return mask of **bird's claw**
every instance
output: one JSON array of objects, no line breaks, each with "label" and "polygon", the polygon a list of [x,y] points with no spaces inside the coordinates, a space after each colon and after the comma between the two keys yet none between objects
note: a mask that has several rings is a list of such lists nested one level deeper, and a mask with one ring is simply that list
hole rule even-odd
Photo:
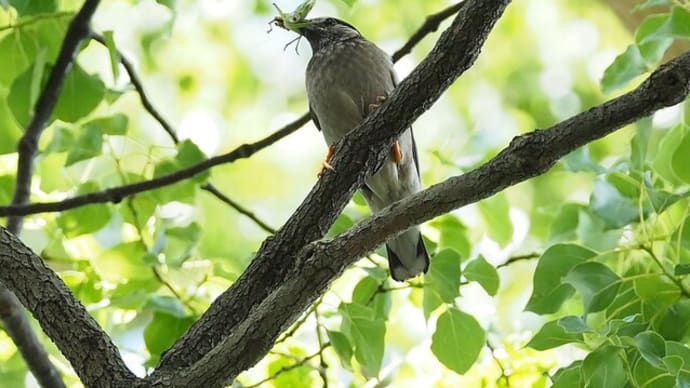
[{"label": "bird's claw", "polygon": [[400,164],[401,163],[403,159],[403,155],[400,146],[399,141],[396,141],[393,145],[391,149],[394,161],[398,164]]},{"label": "bird's claw", "polygon": [[381,95],[376,97],[376,103],[370,103],[368,107],[370,112],[371,112],[381,106],[381,105],[387,98],[388,97],[384,96]]},{"label": "bird's claw", "polygon": [[329,163],[333,156],[335,148],[334,146],[329,146],[327,154],[323,162],[322,163],[322,168],[319,173],[318,175],[319,177],[323,175],[327,169],[328,170],[335,172],[335,170]]}]

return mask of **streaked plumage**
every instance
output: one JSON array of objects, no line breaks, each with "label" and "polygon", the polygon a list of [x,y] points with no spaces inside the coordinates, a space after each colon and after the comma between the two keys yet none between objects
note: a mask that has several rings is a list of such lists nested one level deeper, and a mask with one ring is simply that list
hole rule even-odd
[{"label": "streaked plumage", "polygon": [[[306,71],[306,87],[313,119],[316,125],[322,132],[328,145],[332,146],[362,121],[371,112],[371,105],[379,102],[380,97],[387,97],[397,83],[391,58],[375,45],[362,37],[356,29],[347,23],[333,18],[319,18],[305,21],[299,32],[310,41],[313,54]],[[367,179],[361,191],[369,206],[374,213],[396,201],[419,191],[421,187],[418,162],[413,134],[411,127],[401,135],[398,141],[403,159],[397,162],[391,153],[381,169]],[[418,227],[412,227],[386,243],[391,275],[397,280],[405,280],[427,271],[429,259]]]}]

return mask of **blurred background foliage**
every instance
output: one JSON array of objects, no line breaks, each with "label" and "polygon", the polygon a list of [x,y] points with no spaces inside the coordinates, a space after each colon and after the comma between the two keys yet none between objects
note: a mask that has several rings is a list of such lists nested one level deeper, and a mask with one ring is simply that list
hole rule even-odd
[{"label": "blurred background foliage", "polygon": [[[400,285],[389,280],[380,249],[346,272],[259,364],[239,377],[236,386],[349,386],[484,386],[488,387],[667,386],[690,383],[690,350],[686,347],[690,307],[686,274],[690,272],[690,221],[687,195],[690,182],[690,104],[669,108],[570,154],[548,173],[423,225],[423,231],[434,256],[429,275]],[[92,40],[81,49],[41,143],[32,190],[33,201],[53,201],[162,175],[268,135],[305,112],[304,70],[311,53],[306,41],[286,46],[296,36],[267,24],[277,14],[269,1],[105,0],[94,17],[93,29],[103,35],[105,45]],[[268,232],[199,187],[207,181],[269,225],[277,229],[295,209],[316,180],[325,148],[321,136],[311,124],[246,160],[224,165],[184,182],[109,204],[29,216],[21,238],[57,272],[116,342],[129,366],[140,375],[155,366],[160,356],[241,273]],[[670,44],[690,38],[690,12],[686,1],[641,2],[611,1],[515,0],[495,28],[476,63],[414,126],[426,186],[469,170],[490,159],[516,135],[552,125],[630,89],[661,62]],[[16,145],[80,0],[1,0],[0,15],[0,204],[11,202],[16,166]],[[428,16],[452,4],[447,1],[319,0],[310,16],[332,15],[345,19],[390,53],[398,49]],[[22,387],[33,382],[7,334],[0,330],[0,387]],[[177,145],[143,107],[118,59],[117,50],[133,63],[151,102],[175,128],[181,140]],[[358,194],[328,234],[333,236],[369,215]],[[401,79],[433,48],[437,35],[429,36],[395,66]],[[52,358],[71,385],[80,384],[61,354],[45,339]],[[296,8],[298,0],[279,2],[285,11]],[[636,25],[625,15],[642,15]]]}]

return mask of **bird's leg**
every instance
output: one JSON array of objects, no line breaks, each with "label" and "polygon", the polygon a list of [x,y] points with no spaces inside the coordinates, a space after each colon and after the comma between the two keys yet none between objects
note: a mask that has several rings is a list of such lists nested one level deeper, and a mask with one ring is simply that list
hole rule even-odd
[{"label": "bird's leg", "polygon": [[320,176],[327,170],[335,171],[335,170],[329,163],[332,158],[334,154],[335,147],[331,145],[331,146],[328,147],[328,151],[326,156],[323,162],[322,163],[322,168],[320,172],[319,171],[319,176]]},{"label": "bird's leg", "polygon": [[[391,149],[391,152],[394,160],[397,164],[401,163],[403,159],[403,155],[400,148],[399,141],[396,140]],[[369,104],[369,111],[371,112],[377,108],[386,100],[387,96],[376,96],[376,103]]]}]

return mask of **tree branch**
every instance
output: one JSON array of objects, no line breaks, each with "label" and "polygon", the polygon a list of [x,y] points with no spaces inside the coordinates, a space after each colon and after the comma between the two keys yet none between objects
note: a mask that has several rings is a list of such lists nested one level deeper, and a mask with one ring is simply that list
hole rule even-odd
[{"label": "tree branch", "polygon": [[[32,119],[18,145],[18,163],[17,174],[12,205],[19,205],[27,203],[30,196],[30,189],[33,172],[33,160],[37,151],[38,141],[49,120],[57,101],[66,77],[72,65],[81,42],[88,37],[90,20],[101,0],[87,0],[70,24],[65,36],[62,46],[56,61],[50,72],[48,79],[37,101]],[[8,216],[7,228],[17,235],[21,229],[23,217]]]},{"label": "tree branch", "polygon": [[[36,154],[38,141],[48,122],[54,108],[68,72],[71,67],[81,42],[88,34],[90,20],[99,4],[99,0],[87,0],[71,21],[63,41],[60,51],[46,83],[36,103],[33,116],[18,146],[18,167],[12,202],[13,205],[21,205],[29,202],[33,172],[33,160]],[[0,284],[0,318],[6,331],[17,347],[31,372],[40,384],[45,387],[65,387],[60,375],[50,361],[47,354],[32,329],[20,303],[7,287],[8,283]],[[22,228],[23,216],[8,217],[7,224],[10,231],[18,235]]]},{"label": "tree branch", "polygon": [[[324,174],[304,201],[281,229],[273,236],[265,240],[255,258],[239,279],[224,293],[220,295],[196,324],[163,356],[159,367],[151,377],[151,381],[164,385],[172,382],[167,378],[175,371],[175,385],[194,382],[209,386],[215,386],[233,378],[264,355],[280,332],[302,312],[326,286],[327,282],[320,283],[318,289],[310,287],[309,294],[278,295],[275,291],[289,286],[284,284],[312,282],[310,274],[291,273],[299,279],[288,276],[298,259],[297,253],[308,244],[322,237],[367,175],[371,173],[385,159],[384,150],[392,144],[395,138],[432,104],[458,76],[472,65],[491,29],[510,0],[475,0],[463,7],[451,26],[444,32],[433,50],[424,60],[394,91],[384,104],[337,144],[332,164],[336,171]],[[269,313],[261,307],[272,304],[273,323],[259,322],[256,314]],[[282,305],[270,303],[273,297],[280,297]],[[243,347],[241,343],[252,343],[251,348]],[[190,367],[180,375],[179,369]],[[337,274],[329,272],[328,280]],[[246,326],[251,321],[259,326]]]},{"label": "tree branch", "polygon": [[115,387],[122,386],[122,382],[132,382],[137,379],[128,369],[121,358],[117,349],[108,336],[99,326],[60,278],[36,255],[18,239],[4,228],[0,227],[0,265],[3,269],[0,273],[0,281],[11,289],[38,321],[45,332],[55,343],[74,368],[85,386]]},{"label": "tree branch", "polygon": [[[210,386],[219,383],[208,373],[225,368],[231,378],[248,364],[256,361],[255,349],[267,348],[286,325],[294,319],[296,312],[302,311],[319,296],[340,273],[364,254],[377,246],[396,233],[418,223],[426,221],[449,211],[491,196],[499,191],[547,171],[560,158],[587,143],[600,138],[659,109],[679,103],[690,93],[690,51],[682,56],[661,67],[634,91],[577,115],[546,130],[538,130],[516,138],[492,160],[469,173],[451,178],[392,205],[330,241],[315,241],[304,247],[294,259],[295,264],[278,285],[274,285],[267,297],[258,302],[221,342],[192,366],[176,374],[175,378],[182,382],[203,381]],[[163,386],[170,380],[164,378],[153,383]]]},{"label": "tree branch", "polygon": [[[117,203],[126,197],[179,182],[220,164],[232,162],[237,159],[250,157],[254,153],[278,141],[299,129],[310,120],[309,112],[305,112],[302,116],[265,138],[255,143],[242,145],[229,153],[215,157],[171,174],[147,181],[132,184],[108,189],[100,192],[91,193],[54,202],[48,202],[7,206],[0,206],[0,217],[20,215],[22,216],[47,212],[63,211],[91,204],[105,203],[112,202]],[[461,9],[464,2],[460,2],[428,17],[425,22],[400,49],[396,51],[392,58],[394,62],[410,53],[411,49],[427,35],[437,30],[440,23]],[[132,83],[139,94],[143,106],[161,125],[176,144],[178,140],[173,128],[154,107],[144,91],[143,86],[131,63],[119,51],[120,60],[128,74]],[[218,195],[219,191],[212,186],[203,185],[202,189],[211,193],[234,208],[242,214],[249,217],[267,232],[272,233],[273,229],[251,217],[251,213],[233,201],[228,202],[225,198]],[[232,159],[231,154],[240,152],[243,147],[248,147],[254,149],[249,154]],[[104,39],[101,35],[91,32],[92,38],[102,44],[106,44]]]},{"label": "tree branch", "polygon": [[[143,84],[135,69],[133,64],[117,49],[116,53],[121,63],[125,69],[131,82],[138,94],[141,102],[146,111],[157,121],[175,144],[179,144],[179,139],[173,127],[153,105],[144,89]],[[212,183],[207,183],[201,186],[201,189],[210,193],[223,202],[234,209],[241,214],[249,218],[265,231],[273,234],[275,230],[267,225],[264,221],[260,220],[256,215],[233,200],[219,190]],[[100,44],[107,47],[107,43],[102,35],[92,31],[90,36]]]}]

